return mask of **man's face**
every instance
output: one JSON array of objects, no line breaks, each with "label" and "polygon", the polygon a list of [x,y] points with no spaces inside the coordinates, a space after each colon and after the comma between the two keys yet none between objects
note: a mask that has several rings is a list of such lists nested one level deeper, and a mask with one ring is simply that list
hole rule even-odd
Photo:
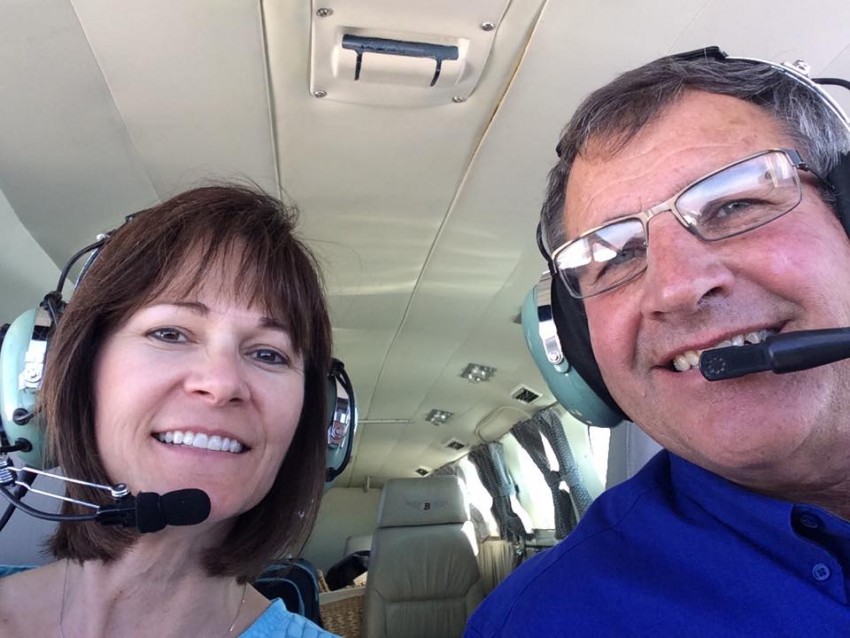
[{"label": "man's face", "polygon": [[[675,356],[712,347],[727,339],[766,329],[779,332],[850,326],[850,242],[832,212],[819,197],[815,180],[802,171],[803,200],[793,211],[763,227],[729,239],[707,244],[686,231],[671,214],[662,214],[650,221],[647,269],[639,278],[610,292],[585,301],[593,349],[604,378],[614,398],[647,433],[670,450],[732,480],[768,492],[807,481],[823,485],[845,479],[850,449],[850,428],[845,417],[850,399],[850,363],[844,362],[788,375],[761,373],[729,381],[707,382],[695,367],[680,373],[671,365]],[[612,219],[652,207],[704,175],[754,153],[773,148],[794,148],[794,142],[769,115],[752,105],[730,97],[690,91],[613,157],[593,145],[575,162],[566,191],[566,228],[569,239]]]}]

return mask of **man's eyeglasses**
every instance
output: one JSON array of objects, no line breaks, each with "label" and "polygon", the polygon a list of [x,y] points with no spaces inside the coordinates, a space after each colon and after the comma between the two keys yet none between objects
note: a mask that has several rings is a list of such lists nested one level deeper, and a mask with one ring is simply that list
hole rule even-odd
[{"label": "man's eyeglasses", "polygon": [[704,241],[714,241],[732,237],[763,226],[794,209],[803,198],[798,170],[811,171],[796,150],[776,149],[761,152],[724,167],[692,183],[671,198],[645,211],[620,218],[588,231],[561,246],[552,253],[552,260],[571,295],[577,298],[587,298],[609,291],[637,278],[647,268],[648,223],[653,217],[669,210],[687,230]]}]

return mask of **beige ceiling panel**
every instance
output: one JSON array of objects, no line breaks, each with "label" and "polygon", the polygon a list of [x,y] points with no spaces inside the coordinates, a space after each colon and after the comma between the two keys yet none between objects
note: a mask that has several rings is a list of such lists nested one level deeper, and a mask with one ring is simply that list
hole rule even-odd
[{"label": "beige ceiling panel", "polygon": [[822,69],[847,47],[848,25],[850,18],[850,4],[842,0],[819,0],[808,8],[774,0],[712,0],[671,43],[670,53],[706,45],[716,45],[731,55],[749,56],[779,62],[804,58],[816,71]]},{"label": "beige ceiling panel", "polygon": [[358,444],[360,449],[368,450],[368,454],[359,454],[355,450],[355,461],[349,475],[341,477],[345,485],[361,485],[368,475],[373,485],[381,485],[386,478],[397,476],[415,476],[414,470],[420,466],[433,470],[457,458],[468,451],[468,449],[458,451],[445,447],[445,443],[454,438],[461,439],[449,424],[437,428],[429,423],[376,422],[372,421],[361,424]]},{"label": "beige ceiling panel", "polygon": [[9,323],[22,312],[33,307],[40,302],[46,292],[56,286],[60,273],[59,269],[32,237],[17,217],[2,192],[0,190],[0,227],[3,231],[0,235],[0,270],[4,276],[3,293],[0,297],[0,323]]},{"label": "beige ceiling panel", "polygon": [[[828,65],[821,69],[813,69],[813,75],[818,76],[835,78],[850,79],[850,45],[841,51]],[[830,91],[847,114],[850,114],[850,91],[841,88],[831,87]]]},{"label": "beige ceiling panel", "polygon": [[[410,291],[454,195],[457,182],[501,93],[532,15],[526,15],[517,34],[503,25],[496,40],[508,38],[503,55],[495,51],[480,91],[466,103],[423,109],[373,108],[312,98],[307,86],[310,16],[306,3],[265,3],[271,74],[276,111],[282,182],[304,211],[306,233],[329,257],[331,292],[351,295],[371,305],[370,297],[388,290]],[[303,25],[294,34],[302,36],[293,38],[292,24]],[[311,162],[299,161],[310,156]]]},{"label": "beige ceiling panel", "polygon": [[[821,75],[825,77],[840,78],[847,80],[850,78],[850,44],[847,45],[829,64],[822,69],[816,69],[816,75]],[[850,91],[835,88],[833,92],[846,111],[850,111]]]},{"label": "beige ceiling panel", "polygon": [[278,189],[272,134],[260,3],[242,0],[148,0],[142,3],[131,0],[72,0],[131,138],[161,198],[208,179],[247,179],[274,193]]},{"label": "beige ceiling panel", "polygon": [[[706,44],[715,44],[731,55],[759,58],[775,62],[790,62],[801,59],[811,66],[813,77],[826,76],[845,78],[850,77],[850,51],[847,26],[850,21],[850,4],[843,0],[821,0],[809,10],[801,11],[796,7],[770,0],[753,0],[743,3],[737,0],[713,0],[673,45],[672,51],[685,50]],[[850,91],[835,87],[831,92],[846,111],[850,108]],[[728,20],[733,13],[736,20]]]},{"label": "beige ceiling panel", "polygon": [[157,197],[128,135],[71,5],[47,0],[9,0],[0,5],[0,86],[4,86],[0,138],[0,187],[26,229],[56,263],[63,263],[73,250],[90,242],[98,233],[119,222],[124,213],[151,204]]}]

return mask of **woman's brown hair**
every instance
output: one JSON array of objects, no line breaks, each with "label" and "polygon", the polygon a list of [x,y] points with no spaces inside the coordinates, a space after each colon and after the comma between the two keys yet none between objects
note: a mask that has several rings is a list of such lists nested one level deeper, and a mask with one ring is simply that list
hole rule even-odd
[{"label": "woman's brown hair", "polygon": [[[314,523],[324,482],[327,420],[327,381],[331,352],[331,329],[315,256],[294,234],[296,210],[253,188],[226,185],[196,188],[140,213],[113,232],[88,269],[51,336],[40,402],[47,423],[49,452],[68,475],[100,483],[114,483],[122,477],[108,477],[96,449],[95,426],[94,361],[106,337],[134,313],[165,290],[181,295],[195,290],[208,270],[235,254],[240,260],[239,289],[232,292],[247,304],[260,307],[286,326],[293,344],[303,357],[305,380],[304,406],[292,442],[271,488],[258,505],[238,517],[224,541],[206,552],[205,563],[209,575],[231,575],[243,581],[255,578],[272,558],[299,554]],[[135,542],[138,531],[92,524],[62,523],[48,545],[56,559],[113,561]],[[84,487],[72,486],[68,493],[76,498],[95,502],[103,497]],[[186,277],[188,255],[201,255],[198,267]],[[177,291],[172,278],[181,273]],[[77,512],[74,505],[66,504],[66,512]]]}]

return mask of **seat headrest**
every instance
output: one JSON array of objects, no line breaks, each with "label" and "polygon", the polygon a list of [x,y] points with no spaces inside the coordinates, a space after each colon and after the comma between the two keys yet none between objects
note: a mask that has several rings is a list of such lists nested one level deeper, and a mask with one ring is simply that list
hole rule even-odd
[{"label": "seat headrest", "polygon": [[392,527],[415,526],[462,523],[469,521],[469,508],[462,482],[455,476],[438,476],[423,478],[395,479],[388,480],[382,491],[378,512],[378,528]]},{"label": "seat headrest", "polygon": [[347,556],[352,553],[362,551],[369,551],[371,548],[372,534],[360,534],[350,536],[346,539],[344,547],[344,552],[343,556]]}]

